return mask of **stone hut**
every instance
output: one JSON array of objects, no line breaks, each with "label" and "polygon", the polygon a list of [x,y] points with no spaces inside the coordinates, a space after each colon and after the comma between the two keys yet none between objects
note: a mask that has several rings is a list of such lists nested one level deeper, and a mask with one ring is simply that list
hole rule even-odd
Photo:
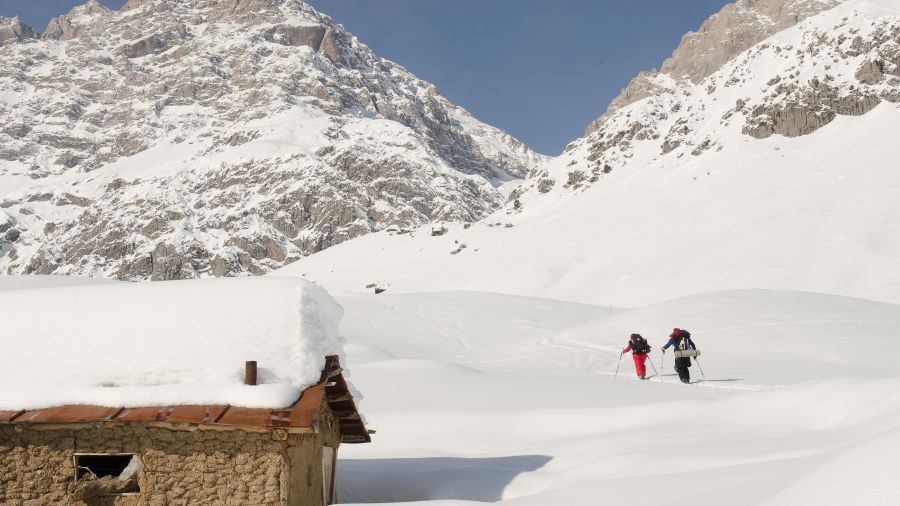
[{"label": "stone hut", "polygon": [[256,409],[217,405],[124,408],[78,405],[23,411],[0,411],[0,504],[7,505],[271,505],[322,505],[334,503],[336,460],[340,443],[370,443],[369,434],[357,410],[337,357],[329,356],[318,383],[304,390],[293,405],[284,409]]}]

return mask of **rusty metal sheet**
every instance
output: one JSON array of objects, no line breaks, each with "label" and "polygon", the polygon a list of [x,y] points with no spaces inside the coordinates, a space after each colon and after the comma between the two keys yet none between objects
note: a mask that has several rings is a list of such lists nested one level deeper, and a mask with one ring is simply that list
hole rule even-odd
[{"label": "rusty metal sheet", "polygon": [[13,419],[16,418],[25,412],[23,409],[19,411],[0,411],[0,422],[8,422]]},{"label": "rusty metal sheet", "polygon": [[140,407],[138,408],[126,408],[115,418],[117,421],[134,422],[145,422],[164,421],[172,408],[170,407]]},{"label": "rusty metal sheet", "polygon": [[291,415],[293,411],[292,406],[291,408],[276,410],[272,410],[270,420],[269,426],[275,428],[282,428],[291,427]]},{"label": "rusty metal sheet", "polygon": [[27,410],[23,413],[12,421],[15,423],[21,423],[30,422],[34,418],[42,414],[44,410]]},{"label": "rusty metal sheet", "polygon": [[234,407],[232,405],[218,421],[219,424],[228,425],[245,426],[268,427],[270,423],[272,409],[257,409]]},{"label": "rusty metal sheet", "polygon": [[69,422],[78,422],[108,420],[114,415],[122,409],[98,406],[80,405],[71,405],[51,408],[34,412],[27,412],[15,420],[15,422],[28,422],[37,423],[58,422],[62,423]]},{"label": "rusty metal sheet", "polygon": [[324,396],[325,384],[321,383],[309,388],[302,393],[300,398],[294,405],[290,418],[290,427],[311,427],[318,414],[322,404]]},{"label": "rusty metal sheet", "polygon": [[166,421],[173,422],[202,423],[208,424],[213,422],[227,407],[223,405],[201,405],[197,406],[177,406],[171,409]]},{"label": "rusty metal sheet", "polygon": [[311,427],[319,412],[325,395],[325,390],[329,381],[332,369],[339,366],[338,356],[330,356],[326,358],[326,362],[321,375],[319,383],[309,388],[302,392],[300,397],[292,408],[289,425],[292,427]]}]

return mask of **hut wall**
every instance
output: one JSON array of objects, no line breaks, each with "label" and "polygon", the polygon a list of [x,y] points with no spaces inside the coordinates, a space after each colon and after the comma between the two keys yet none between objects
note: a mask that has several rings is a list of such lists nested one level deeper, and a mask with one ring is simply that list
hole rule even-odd
[{"label": "hut wall", "polygon": [[[242,430],[186,430],[122,423],[118,424],[90,424],[50,427],[18,425],[0,425],[0,504],[25,506],[54,504],[123,505],[319,505],[322,498],[321,447],[327,440],[336,447],[335,435],[327,433],[289,433],[282,431],[247,432]],[[73,456],[77,453],[139,453],[145,469],[139,475],[139,494],[96,498],[86,493],[74,482]]]},{"label": "hut wall", "polygon": [[289,491],[290,504],[309,505],[317,505],[322,503],[323,497],[323,486],[332,476],[323,476],[323,446],[329,446],[335,449],[335,455],[339,446],[341,437],[338,424],[329,409],[323,406],[317,418],[319,432],[316,438],[306,438],[289,447],[288,454],[288,459],[291,470],[286,486]]}]

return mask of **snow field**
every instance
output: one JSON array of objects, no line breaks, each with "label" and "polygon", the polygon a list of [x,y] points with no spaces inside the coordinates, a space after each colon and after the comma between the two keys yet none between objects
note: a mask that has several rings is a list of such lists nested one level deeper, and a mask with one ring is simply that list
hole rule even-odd
[{"label": "snow field", "polygon": [[[338,480],[339,499],[353,504],[410,501],[426,504],[459,505],[475,502],[532,505],[633,504],[637,496],[642,504],[712,505],[717,504],[870,504],[852,498],[874,498],[896,505],[898,465],[888,457],[900,441],[900,378],[897,373],[900,306],[845,297],[799,292],[744,290],[696,295],[629,310],[496,294],[469,292],[365,295],[340,293],[336,296],[346,311],[342,329],[356,384],[367,394],[361,407],[376,435],[372,445],[343,447]],[[695,332],[706,379],[687,386],[676,382],[669,352],[662,378],[637,381],[630,355],[623,357],[618,377],[612,375],[629,332],[640,331],[656,347],[651,359],[660,368],[658,349],[676,324]],[[866,460],[883,467],[870,472],[855,468]],[[691,378],[703,379],[695,365]],[[864,484],[870,475],[875,490]],[[845,472],[849,481],[836,479]]]}]

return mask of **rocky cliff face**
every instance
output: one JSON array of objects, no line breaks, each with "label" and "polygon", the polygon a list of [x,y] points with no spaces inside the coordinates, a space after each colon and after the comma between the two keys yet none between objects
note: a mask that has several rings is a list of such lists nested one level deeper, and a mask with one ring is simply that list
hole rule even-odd
[{"label": "rocky cliff face", "polygon": [[341,27],[299,0],[132,0],[120,11],[111,11],[93,0],[54,20],[41,35],[15,20],[0,19],[0,175],[3,245],[0,266],[10,273],[96,274],[129,279],[157,279],[264,272],[304,255],[371,231],[413,227],[432,220],[476,220],[499,207],[503,201],[495,182],[522,176],[543,160],[515,139],[476,120],[441,96],[437,89],[397,65],[379,58]]},{"label": "rocky cliff face", "polygon": [[519,191],[520,204],[543,193],[578,191],[600,181],[612,170],[637,170],[649,164],[665,163],[674,170],[688,160],[731,143],[748,142],[776,135],[794,137],[811,134],[841,115],[863,115],[882,103],[900,103],[900,20],[894,2],[887,6],[854,0],[836,2],[829,0],[761,0],[754,2],[742,0],[730,5],[704,23],[699,32],[686,35],[671,59],[666,61],[661,72],[643,72],[613,102],[607,112],[589,127],[587,136],[570,144],[563,155],[533,176],[534,181]]},{"label": "rocky cliff face", "polygon": [[8,41],[15,41],[20,42],[27,39],[32,39],[37,37],[37,33],[30,27],[21,23],[20,19],[17,17],[12,19],[6,18],[0,18],[0,44],[6,43]]},{"label": "rocky cliff face", "polygon": [[842,0],[739,0],[734,3],[726,5],[721,11],[707,19],[696,32],[689,32],[683,36],[679,45],[674,51],[672,57],[664,61],[659,72],[654,71],[643,73],[634,79],[610,105],[606,113],[587,128],[586,135],[593,133],[617,110],[660,91],[653,78],[660,73],[677,80],[688,80],[696,84],[712,74],[737,55],[763,40],[812,16],[837,5]]},{"label": "rocky cliff face", "polygon": [[795,25],[805,19],[837,5],[841,0],[740,0],[726,6],[722,10],[705,21],[697,32],[690,32],[684,36],[672,56],[663,63],[660,72],[677,79],[689,79],[695,83],[699,83],[737,55],[772,35]]}]

